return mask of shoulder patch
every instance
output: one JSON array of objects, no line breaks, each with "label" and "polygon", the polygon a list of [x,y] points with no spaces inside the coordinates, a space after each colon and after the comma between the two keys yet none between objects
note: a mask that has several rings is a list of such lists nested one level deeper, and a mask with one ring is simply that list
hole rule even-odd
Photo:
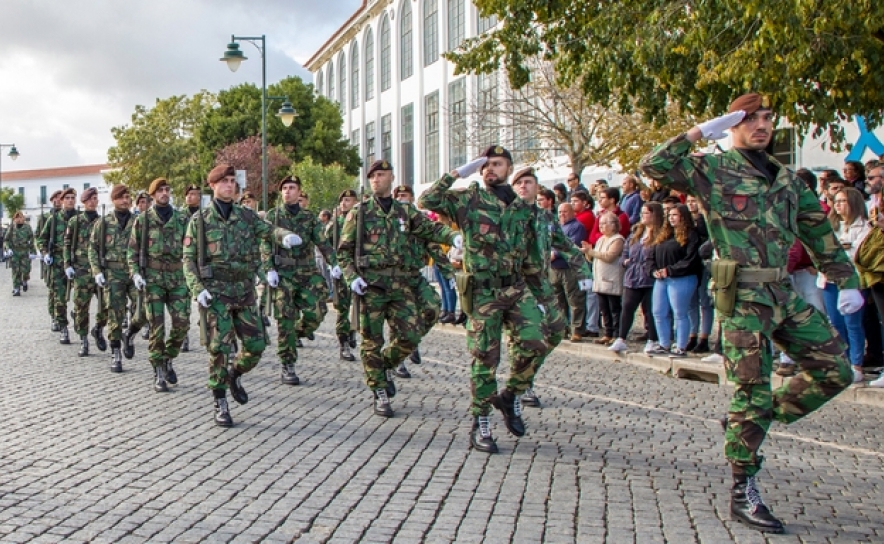
[{"label": "shoulder patch", "polygon": [[188,247],[190,246],[192,242],[192,238],[188,236],[186,236],[183,240],[183,245],[184,247]]}]

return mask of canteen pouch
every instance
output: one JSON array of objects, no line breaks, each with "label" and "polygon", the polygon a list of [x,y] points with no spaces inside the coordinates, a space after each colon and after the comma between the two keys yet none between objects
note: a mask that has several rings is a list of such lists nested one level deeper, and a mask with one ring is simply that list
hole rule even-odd
[{"label": "canteen pouch", "polygon": [[460,298],[461,308],[464,313],[471,314],[473,309],[473,279],[472,275],[464,272],[455,272],[455,281],[457,290]]},{"label": "canteen pouch", "polygon": [[715,308],[723,317],[732,317],[734,312],[737,286],[736,278],[738,269],[737,262],[732,260],[715,260],[710,263],[711,278],[713,282],[712,287]]}]

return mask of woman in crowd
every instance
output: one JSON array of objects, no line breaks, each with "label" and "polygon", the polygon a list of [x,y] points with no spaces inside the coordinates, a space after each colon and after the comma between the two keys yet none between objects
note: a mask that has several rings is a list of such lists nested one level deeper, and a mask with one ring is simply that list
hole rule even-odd
[{"label": "woman in crowd", "polygon": [[620,322],[624,271],[620,263],[620,259],[623,252],[625,240],[623,236],[619,234],[620,222],[617,216],[610,212],[604,212],[598,221],[602,236],[596,242],[594,250],[587,242],[583,242],[583,250],[587,259],[592,259],[593,265],[593,285],[592,290],[598,295],[598,303],[604,329],[604,336],[594,341],[598,344],[609,345],[614,341]]},{"label": "woman in crowd", "polygon": [[[441,312],[439,319],[439,323],[449,324],[454,323],[457,318],[455,314],[456,307],[457,293],[451,281],[454,278],[445,278],[437,266],[433,265],[434,276],[440,287],[442,303]],[[460,260],[456,261],[451,259],[453,247],[443,245],[442,249],[446,252],[453,267],[457,270],[462,269],[462,263]],[[457,226],[452,223],[444,214],[437,214],[437,221],[457,231]],[[456,251],[454,256],[457,256]]]},{"label": "woman in crowd", "polygon": [[[849,187],[836,192],[833,201],[833,208],[828,217],[838,238],[848,255],[853,260],[857,249],[870,231],[867,212],[862,194],[856,189]],[[852,314],[842,315],[838,309],[838,288],[834,283],[828,282],[821,272],[818,276],[818,286],[822,288],[826,311],[830,321],[842,338],[848,345],[848,355],[854,370],[854,384],[863,381],[862,363],[865,350],[865,336],[862,322],[863,318],[863,309]]]},{"label": "woman in crowd", "polygon": [[645,202],[642,206],[639,223],[634,226],[631,234],[624,248],[621,263],[624,269],[622,306],[618,337],[608,349],[618,352],[625,351],[627,347],[625,341],[632,327],[637,309],[641,306],[648,338],[644,351],[648,352],[659,350],[660,346],[652,312],[652,294],[655,280],[644,267],[645,253],[663,227],[663,206],[657,202]]},{"label": "woman in crowd", "polygon": [[858,190],[866,200],[869,197],[866,189],[866,181],[865,168],[862,162],[858,161],[846,161],[842,171],[845,182],[847,187],[852,187]]},{"label": "woman in crowd", "polygon": [[[697,353],[706,353],[710,352],[709,337],[713,329],[714,311],[713,301],[708,288],[710,274],[707,268],[701,265],[698,269],[698,287],[691,299],[689,314],[690,322],[690,336],[686,351]],[[701,245],[709,239],[705,218],[700,212],[698,200],[692,196],[687,196],[686,203],[694,221]]]},{"label": "woman in crowd", "polygon": [[[689,339],[690,326],[689,309],[691,298],[697,287],[697,276],[701,265],[698,253],[700,242],[689,209],[684,205],[677,205],[668,211],[666,222],[646,254],[645,267],[647,272],[656,279],[653,291],[653,312],[660,345],[659,349],[651,351],[651,354],[670,354],[677,357],[684,357]],[[676,340],[673,344],[671,338],[673,315],[675,320]]]},{"label": "woman in crowd", "polygon": [[[854,256],[855,263],[861,278],[861,283],[871,291],[872,297],[880,315],[884,315],[884,210],[873,209],[874,218],[870,226],[870,232],[860,244]],[[879,377],[868,384],[873,387],[884,387],[884,372]]]}]

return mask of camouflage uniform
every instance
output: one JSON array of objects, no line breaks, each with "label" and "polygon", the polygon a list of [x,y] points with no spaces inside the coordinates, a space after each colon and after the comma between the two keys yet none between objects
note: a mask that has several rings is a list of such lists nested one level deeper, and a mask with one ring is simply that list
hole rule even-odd
[{"label": "camouflage uniform", "polygon": [[[770,274],[782,273],[782,278],[738,283],[733,316],[721,318],[722,346],[728,377],[736,387],[730,407],[726,435],[725,453],[736,475],[755,476],[763,461],[758,451],[773,419],[785,423],[791,423],[814,411],[849,385],[852,378],[851,369],[844,353],[845,347],[824,316],[795,294],[786,278],[787,254],[796,237],[805,245],[819,269],[842,289],[859,288],[858,278],[848,257],[840,246],[816,197],[799,178],[772,157],[769,161],[779,170],[772,182],[738,150],[732,149],[719,155],[692,156],[692,143],[683,134],[659,146],[642,160],[642,171],[664,185],[696,197],[704,211],[711,240],[721,259],[737,261],[739,274],[766,272]],[[771,393],[772,342],[800,365],[801,372]]]},{"label": "camouflage uniform", "polygon": [[105,301],[100,297],[99,289],[92,275],[88,256],[92,229],[99,219],[96,212],[94,219],[89,219],[87,212],[80,212],[69,220],[64,239],[64,268],[73,268],[76,274],[72,282],[72,290],[74,326],[75,333],[81,338],[86,336],[89,328],[89,314],[91,301],[94,295],[98,300],[98,311],[96,317],[96,327],[101,328],[107,325],[108,317]]},{"label": "camouflage uniform", "polygon": [[441,305],[441,298],[437,290],[431,286],[422,272],[431,258],[438,267],[444,278],[454,278],[454,269],[450,262],[438,243],[427,242],[416,237],[411,237],[411,248],[403,257],[403,266],[410,274],[410,284],[415,294],[418,310],[418,321],[416,325],[421,338],[425,337],[437,322]]},{"label": "camouflage uniform", "polygon": [[[149,327],[149,361],[154,369],[177,357],[190,323],[191,300],[185,281],[182,260],[184,236],[188,218],[185,213],[172,209],[170,218],[164,223],[153,205],[144,213],[138,215],[134,220],[129,239],[127,256],[130,275],[140,274],[146,283],[144,290],[146,317]],[[147,223],[147,248],[145,252],[145,267],[141,268],[140,257],[145,220]],[[171,319],[171,327],[167,340],[165,336],[165,313],[167,309]]]},{"label": "camouflage uniform", "polygon": [[67,212],[61,209],[53,212],[46,221],[37,241],[40,252],[44,255],[48,254],[52,257],[53,261],[46,272],[47,284],[52,311],[51,316],[61,329],[65,329],[68,325],[67,310],[68,280],[65,274],[64,259],[64,238],[68,220],[77,212],[72,209]]},{"label": "camouflage uniform", "polygon": [[[233,205],[226,221],[219,212],[217,203],[213,204],[189,220],[184,240],[184,275],[192,296],[196,298],[205,289],[213,296],[206,311],[207,349],[210,358],[208,388],[217,391],[226,391],[228,384],[228,359],[236,336],[241,340],[241,351],[232,366],[241,375],[256,367],[266,346],[264,325],[256,305],[255,278],[255,260],[261,243],[270,244],[272,237],[276,236],[278,244],[290,232],[283,229],[274,229],[271,224],[261,219],[249,208]],[[212,277],[202,277],[198,265],[198,222],[204,220],[206,266],[211,267]]]},{"label": "camouflage uniform", "polygon": [[[348,286],[360,277],[369,285],[362,299],[359,320],[359,329],[363,339],[360,352],[368,386],[373,392],[387,388],[386,370],[393,370],[419,343],[421,335],[416,324],[419,320],[414,290],[412,286],[414,272],[404,267],[406,257],[410,251],[412,236],[430,242],[451,243],[454,234],[449,228],[431,221],[411,206],[405,206],[392,198],[389,212],[384,210],[377,197],[370,197],[355,206],[348,214],[341,231],[338,256]],[[361,252],[357,250],[357,224],[360,207],[364,207],[363,242]],[[383,332],[385,319],[390,327],[391,340],[385,349]],[[357,263],[357,252],[362,256]]]},{"label": "camouflage uniform", "polygon": [[471,368],[472,388],[471,413],[475,416],[488,416],[498,390],[496,372],[500,359],[502,328],[506,327],[512,338],[512,362],[506,386],[509,396],[519,397],[530,385],[535,371],[536,359],[546,353],[547,348],[541,329],[542,316],[537,301],[521,276],[529,248],[534,243],[533,206],[517,197],[507,206],[491,191],[481,188],[474,182],[465,190],[450,190],[455,178],[446,174],[419,198],[419,206],[445,214],[457,224],[464,237],[464,271],[473,278],[473,307],[467,325],[467,346],[473,357]]},{"label": "camouflage uniform", "polygon": [[21,288],[23,284],[29,281],[31,268],[30,255],[36,251],[33,229],[26,222],[21,225],[11,224],[6,233],[4,244],[5,248],[10,250],[14,253],[9,259],[12,270],[13,286],[16,291]]},{"label": "camouflage uniform", "polygon": [[[334,307],[337,313],[335,327],[336,335],[340,340],[345,337],[349,338],[351,334],[350,311],[352,294],[349,287],[345,281],[333,280],[336,293]],[[337,218],[330,221],[326,228],[326,237],[330,242],[339,237],[342,228],[347,217],[339,214]],[[331,230],[337,228],[337,235]],[[338,248],[332,248],[337,252]]]},{"label": "camouflage uniform", "polygon": [[318,248],[333,267],[337,262],[333,251],[322,232],[322,226],[315,214],[299,207],[295,215],[286,206],[282,205],[269,210],[265,218],[267,222],[296,234],[302,238],[302,245],[287,249],[277,246],[275,252],[263,254],[263,266],[265,273],[271,269],[276,270],[279,276],[279,285],[272,289],[275,317],[278,322],[278,341],[277,354],[283,364],[295,363],[298,357],[296,344],[298,337],[312,336],[321,323],[318,307],[320,303],[324,306],[326,302],[325,296],[320,301],[317,297],[325,287],[325,280],[318,272],[314,255],[314,246]]}]

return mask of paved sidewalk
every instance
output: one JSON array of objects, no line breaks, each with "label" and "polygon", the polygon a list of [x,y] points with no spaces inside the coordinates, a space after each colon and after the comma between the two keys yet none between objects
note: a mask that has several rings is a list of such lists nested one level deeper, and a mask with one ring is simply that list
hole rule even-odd
[{"label": "paved sidewalk", "polygon": [[37,278],[24,296],[12,298],[8,272],[0,278],[0,369],[5,377],[0,400],[0,542],[577,542],[581,543],[864,542],[884,542],[884,413],[858,403],[834,402],[793,427],[775,425],[764,450],[767,462],[760,483],[769,505],[787,524],[787,535],[765,536],[730,520],[728,510],[729,474],[722,455],[722,432],[716,419],[726,410],[729,388],[671,377],[642,367],[562,349],[552,356],[537,381],[544,408],[526,410],[527,436],[517,439],[508,435],[497,412],[492,423],[502,453],[490,456],[468,450],[468,360],[462,331],[438,325],[422,346],[425,364],[411,367],[414,379],[397,381],[396,417],[388,421],[373,415],[359,364],[338,361],[331,313],[313,342],[307,342],[297,368],[304,385],[292,387],[279,384],[279,365],[272,345],[257,369],[243,379],[252,400],[245,406],[231,405],[236,427],[224,430],[211,424],[212,398],[206,388],[206,356],[192,328],[193,351],[178,361],[179,385],[167,394],[153,393],[144,340],[138,339],[135,359],[124,362],[124,374],[111,374],[106,353],[78,359],[76,344],[62,347],[48,330],[44,287]]}]

